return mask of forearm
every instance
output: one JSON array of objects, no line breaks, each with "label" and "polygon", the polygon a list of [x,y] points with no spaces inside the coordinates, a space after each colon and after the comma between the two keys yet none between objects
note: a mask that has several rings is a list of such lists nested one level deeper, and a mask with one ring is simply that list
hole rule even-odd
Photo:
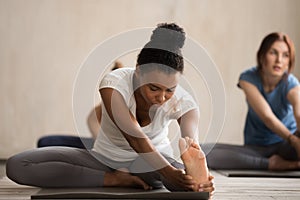
[{"label": "forearm", "polygon": [[165,170],[168,169],[173,168],[166,159],[162,156],[160,152],[157,151],[155,147],[151,144],[151,142],[147,137],[143,138],[139,138],[128,135],[125,135],[125,137],[128,142],[133,149],[153,168],[158,171],[163,175],[165,174]]},{"label": "forearm", "polygon": [[199,111],[196,109],[192,109],[194,110],[189,111],[181,117],[178,121],[179,125],[180,125],[181,135],[184,139],[184,137],[188,137],[194,139],[195,142],[198,142],[198,131],[199,115]]},{"label": "forearm", "polygon": [[267,117],[263,119],[264,124],[273,132],[275,133],[282,138],[286,140],[287,140],[291,133],[281,121],[275,116],[273,117]]},{"label": "forearm", "polygon": [[288,92],[287,98],[288,100],[291,104],[293,108],[293,111],[294,117],[296,121],[297,125],[297,129],[300,130],[300,86],[296,86],[298,87],[295,87]]},{"label": "forearm", "polygon": [[299,114],[296,112],[294,112],[294,117],[296,121],[297,127],[297,131],[300,131],[300,114]]}]

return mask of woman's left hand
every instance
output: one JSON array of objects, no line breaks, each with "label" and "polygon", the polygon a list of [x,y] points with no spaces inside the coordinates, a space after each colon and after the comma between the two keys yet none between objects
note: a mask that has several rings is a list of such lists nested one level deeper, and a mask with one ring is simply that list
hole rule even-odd
[{"label": "woman's left hand", "polygon": [[200,184],[199,187],[198,191],[201,192],[209,192],[210,194],[210,196],[212,196],[215,189],[213,179],[215,178],[210,174],[207,182]]}]

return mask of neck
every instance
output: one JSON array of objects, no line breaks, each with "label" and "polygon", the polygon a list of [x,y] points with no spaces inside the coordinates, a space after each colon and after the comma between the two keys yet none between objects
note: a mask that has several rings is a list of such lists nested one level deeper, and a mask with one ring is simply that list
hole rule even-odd
[{"label": "neck", "polygon": [[268,76],[261,71],[261,76],[264,90],[267,92],[269,92],[273,91],[279,82],[281,81],[282,77]]},{"label": "neck", "polygon": [[149,111],[150,107],[144,99],[142,95],[141,94],[140,89],[136,89],[134,92],[135,99],[136,101],[136,105],[138,110]]}]

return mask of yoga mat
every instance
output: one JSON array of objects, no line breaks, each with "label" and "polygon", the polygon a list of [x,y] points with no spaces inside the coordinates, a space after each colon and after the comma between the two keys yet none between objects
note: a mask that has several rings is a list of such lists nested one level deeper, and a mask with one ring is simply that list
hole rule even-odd
[{"label": "yoga mat", "polygon": [[31,196],[31,199],[163,199],[180,199],[184,200],[189,199],[201,199],[205,200],[209,199],[209,192],[169,192],[168,190],[164,189],[155,190],[147,191],[139,189],[129,188],[120,188],[106,187],[104,188],[70,188],[48,189],[42,189],[37,192]]},{"label": "yoga mat", "polygon": [[300,178],[300,171],[272,171],[254,170],[217,170],[217,172],[228,177],[266,177],[283,178]]}]

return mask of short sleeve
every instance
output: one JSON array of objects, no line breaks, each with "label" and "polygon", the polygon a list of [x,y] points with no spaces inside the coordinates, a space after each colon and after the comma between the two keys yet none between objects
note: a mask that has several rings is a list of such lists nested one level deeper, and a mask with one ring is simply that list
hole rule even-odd
[{"label": "short sleeve", "polygon": [[[123,96],[125,100],[128,100],[130,96],[130,85],[124,73],[117,72],[117,70],[115,70],[104,76],[104,77],[101,81],[99,86],[99,90],[105,88],[111,88],[117,91]],[[118,71],[120,71],[119,69]]]},{"label": "short sleeve", "polygon": [[171,116],[172,119],[178,119],[186,113],[191,110],[195,109],[199,110],[198,106],[192,96],[182,88],[180,87],[178,90],[177,94],[175,94],[176,98],[176,102],[171,104],[173,104],[173,110]]},{"label": "short sleeve", "polygon": [[287,92],[288,92],[295,87],[299,85],[299,81],[293,74],[289,74],[288,79]]},{"label": "short sleeve", "polygon": [[[251,68],[246,70],[240,74],[239,80],[238,82],[241,80],[248,82],[256,86],[257,88],[259,83],[260,83],[260,79],[259,74],[257,68],[258,67],[253,67]],[[240,88],[239,82],[238,84],[236,85]]]}]

